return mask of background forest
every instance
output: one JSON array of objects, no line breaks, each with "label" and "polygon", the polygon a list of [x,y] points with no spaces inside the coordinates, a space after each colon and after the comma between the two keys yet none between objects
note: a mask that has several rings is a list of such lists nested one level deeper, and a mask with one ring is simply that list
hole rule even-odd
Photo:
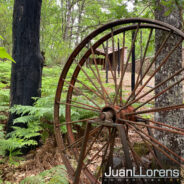
[{"label": "background forest", "polygon": [[[55,1],[45,0],[42,3],[41,19],[40,34],[40,39],[41,49],[45,54],[46,61],[47,65],[51,65],[56,64],[63,65],[71,52],[78,44],[81,40],[97,27],[111,21],[122,18],[131,17],[137,17],[137,16],[150,18],[154,18],[154,9],[151,2],[147,3],[146,1],[140,1],[135,4],[134,5],[134,1],[106,0],[105,1],[97,0],[93,1],[87,0],[59,0]],[[8,53],[12,53],[12,24],[13,4],[13,0],[2,0],[0,3],[0,12],[1,16],[0,20],[1,24],[0,30],[0,34],[5,39],[0,41],[2,47],[3,46],[7,49]]]},{"label": "background forest", "polygon": [[[53,165],[45,165],[44,168],[35,164],[42,156],[40,154],[34,163],[28,163],[28,170],[35,170],[29,175],[36,175],[25,178],[25,174],[19,175],[24,166],[22,166],[26,159],[25,157],[16,157],[21,155],[21,148],[26,145],[34,147],[38,144],[33,137],[41,136],[41,143],[46,145],[44,149],[51,149],[54,143],[52,139],[53,131],[52,123],[53,121],[53,108],[55,92],[59,76],[67,59],[73,50],[82,40],[86,36],[95,29],[100,26],[111,21],[122,18],[135,17],[154,18],[154,9],[155,11],[154,1],[140,0],[141,1],[119,0],[43,0],[41,14],[40,37],[40,49],[45,58],[42,79],[41,98],[37,99],[34,106],[15,106],[9,109],[10,97],[10,82],[11,66],[12,58],[5,53],[5,49],[10,56],[12,52],[12,28],[13,10],[14,0],[0,0],[0,183],[10,183],[14,182],[27,183],[67,183],[65,168],[61,166],[52,167],[60,163],[57,159]],[[22,116],[14,120],[14,124],[18,123],[27,123],[28,128],[13,127],[16,130],[5,136],[4,127],[7,121],[9,112],[20,114]],[[175,4],[171,0],[166,2],[164,0],[164,5],[170,7],[166,14],[169,14]],[[82,111],[77,110],[72,113],[74,120],[81,118]],[[154,41],[153,39],[151,49],[148,53],[151,57],[154,52]],[[61,114],[64,122],[64,109],[61,108]],[[83,117],[90,117],[90,114],[86,112],[86,114],[82,114]],[[183,0],[176,4],[181,7]],[[86,81],[85,77],[81,75],[81,80]],[[62,132],[67,131],[63,127]],[[5,140],[6,136],[11,138]],[[141,51],[135,50],[139,53]],[[144,35],[143,36],[144,43]],[[131,35],[130,40],[131,43]]]}]

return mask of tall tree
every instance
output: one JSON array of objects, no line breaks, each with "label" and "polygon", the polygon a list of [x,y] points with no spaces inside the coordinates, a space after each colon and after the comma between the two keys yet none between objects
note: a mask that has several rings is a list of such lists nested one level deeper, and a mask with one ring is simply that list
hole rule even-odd
[{"label": "tall tree", "polygon": [[[40,17],[42,0],[14,0],[13,23],[13,57],[16,62],[12,64],[11,79],[11,101],[10,103],[12,107],[17,104],[24,105],[33,105],[34,101],[32,97],[40,97],[41,95],[40,89],[41,85],[42,64],[43,58],[40,53],[39,35],[40,25]],[[11,128],[13,120],[18,116],[15,114],[10,114],[9,120],[6,127],[8,133],[13,130]]]},{"label": "tall tree", "polygon": [[[179,29],[181,29],[181,15],[178,10],[178,6],[172,6],[172,10],[164,4],[165,1],[160,0],[156,0],[156,6],[155,17],[156,19],[170,24],[174,26]],[[156,85],[173,74],[177,71],[182,67],[182,45],[180,45],[170,57],[165,65],[161,69],[155,77],[155,81]],[[165,93],[156,99],[155,104],[156,107],[160,107],[165,106],[176,104],[183,104],[182,84],[180,82],[180,85],[176,85]],[[183,120],[184,118],[182,110],[176,110],[172,112],[156,112],[155,117],[156,121],[162,122],[166,122],[171,125],[181,127],[183,126]],[[174,150],[178,153],[176,154],[181,154],[181,150],[183,150],[184,140],[182,137],[177,137],[171,134],[160,132],[155,136],[165,145]],[[168,55],[169,51],[173,49],[175,45],[179,42],[180,38],[175,35],[170,37],[158,58],[157,57],[156,66],[157,68],[164,57],[165,58]],[[157,30],[155,34],[155,44],[156,52],[160,46],[166,35],[161,31]],[[156,94],[171,85],[169,82],[159,88],[156,90]],[[170,82],[173,83],[179,80],[183,76],[179,75]],[[164,157],[162,159],[168,166],[168,160]],[[182,147],[178,146],[182,144]]]}]

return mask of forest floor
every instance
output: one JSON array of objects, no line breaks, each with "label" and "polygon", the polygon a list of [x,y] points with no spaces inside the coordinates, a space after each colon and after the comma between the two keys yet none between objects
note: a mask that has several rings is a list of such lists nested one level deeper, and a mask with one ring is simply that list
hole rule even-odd
[{"label": "forest floor", "polygon": [[[30,153],[25,156],[21,156],[21,160],[17,157],[12,163],[8,161],[8,158],[0,158],[0,174],[3,180],[4,181],[8,181],[12,184],[20,183],[24,178],[37,175],[42,172],[46,170],[49,170],[59,165],[63,165],[60,155],[56,147],[56,145],[54,137],[49,137],[43,145],[35,150],[31,151]],[[131,82],[131,73],[126,73],[125,76],[123,89],[126,93],[124,95],[126,99],[130,94]],[[137,143],[141,143],[142,141],[138,135],[133,131],[130,131],[129,134],[131,138],[130,140],[132,144],[133,145]],[[143,94],[147,91],[154,87],[154,79],[152,79],[142,91],[141,94]],[[147,152],[144,156],[145,159],[148,163],[152,158],[150,152]],[[141,101],[145,101],[151,98],[154,94],[154,91],[143,98]],[[109,74],[110,78],[108,82],[113,83],[113,80],[110,73]],[[95,146],[99,149],[101,145],[100,143]],[[147,75],[143,82],[145,82],[148,77]],[[49,178],[46,178],[48,181],[50,176],[46,176]],[[0,122],[3,123],[7,123],[5,122]]]}]

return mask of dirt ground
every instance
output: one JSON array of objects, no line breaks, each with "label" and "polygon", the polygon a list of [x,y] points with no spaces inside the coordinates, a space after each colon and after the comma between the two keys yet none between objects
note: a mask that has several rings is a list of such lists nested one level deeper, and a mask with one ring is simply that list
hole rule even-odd
[{"label": "dirt ground", "polygon": [[[33,176],[47,169],[50,169],[55,166],[63,164],[62,160],[56,147],[56,143],[53,137],[49,138],[43,146],[31,152],[27,155],[24,157],[24,161],[21,161],[21,165],[17,166],[19,167],[12,166],[11,165],[6,163],[0,164],[0,170],[2,174],[3,179],[6,180],[10,181],[13,183],[18,183],[24,178],[28,176]],[[131,91],[131,73],[127,72],[124,79],[123,84],[123,89],[125,92],[124,96],[126,98],[130,95]],[[129,133],[130,140],[133,146],[136,143],[141,143],[142,141],[140,137],[132,130],[130,130]],[[140,94],[143,94],[149,90],[154,87],[154,78],[152,78],[150,82],[147,85],[141,92]],[[142,99],[141,98],[141,102],[145,101],[151,98],[154,94],[154,91],[146,96]],[[110,71],[109,74],[109,83],[113,83],[113,81]],[[148,159],[146,160],[151,160],[152,156],[148,153],[145,157]],[[94,145],[95,148],[91,154],[99,147],[100,147],[100,144],[96,143],[98,144]],[[146,76],[143,82],[144,83],[149,77],[150,76]],[[120,79],[120,76],[117,80],[118,83]],[[105,76],[105,71],[100,71],[103,72]],[[98,162],[98,160],[95,161]],[[137,73],[136,76],[137,78]]]}]

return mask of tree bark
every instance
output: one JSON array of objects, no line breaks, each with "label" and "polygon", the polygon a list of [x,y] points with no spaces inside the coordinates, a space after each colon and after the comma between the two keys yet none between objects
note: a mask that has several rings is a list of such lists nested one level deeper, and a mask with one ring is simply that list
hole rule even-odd
[{"label": "tree bark", "polygon": [[67,0],[66,5],[66,17],[65,26],[63,34],[63,39],[64,41],[68,41],[68,40],[69,32],[68,34],[69,30],[69,26],[71,26],[71,12],[72,14],[71,10],[72,10],[71,0]]},{"label": "tree bark", "polygon": [[[15,0],[14,4],[13,21],[13,58],[17,62],[12,64],[11,79],[11,87],[10,92],[11,97],[10,106],[14,106],[15,104],[24,105],[33,105],[34,101],[31,97],[40,97],[41,95],[40,86],[41,88],[41,79],[43,58],[40,53],[39,35],[40,27],[40,22],[41,6],[42,0]],[[12,131],[12,121],[18,116],[15,114],[10,114],[9,120],[6,127],[7,132]]]},{"label": "tree bark", "polygon": [[[155,85],[156,85],[170,76],[180,69],[181,69],[182,65],[182,45],[180,45],[174,52],[170,57],[165,65],[160,70],[155,77]],[[159,97],[155,101],[155,107],[161,107],[171,105],[184,103],[183,102],[182,84],[180,84],[175,86]],[[173,9],[171,13],[167,17],[164,12],[167,12],[167,7],[161,5],[160,0],[156,0],[156,4],[155,17],[156,19],[170,24],[174,26],[179,29],[181,29],[181,19],[180,14],[177,8]],[[177,136],[169,133],[163,132],[159,132],[155,135],[157,139],[169,148],[175,151],[179,155],[183,154],[181,150],[184,150],[184,140],[183,136]],[[161,122],[166,123],[170,125],[182,128],[184,126],[183,124],[184,114],[182,110],[173,110],[175,111],[159,112],[155,113],[155,120]],[[175,35],[172,35],[167,42],[165,46],[156,61],[156,69],[162,61],[179,41],[181,38]],[[166,35],[163,31],[156,30],[155,35],[155,45],[156,53],[159,48]],[[175,77],[175,78],[163,85],[155,91],[156,94],[163,90],[175,82],[179,80],[183,76],[179,75]],[[162,155],[161,160],[167,165],[173,165],[173,163],[163,156]]]},{"label": "tree bark", "polygon": [[80,35],[79,37],[81,31],[81,27],[80,23],[81,25],[82,14],[84,10],[85,4],[85,0],[82,0],[82,2],[79,2],[77,3],[78,7],[78,18],[77,22],[78,20],[78,25],[76,35],[76,41],[75,45],[77,46],[79,43],[79,39]]}]

